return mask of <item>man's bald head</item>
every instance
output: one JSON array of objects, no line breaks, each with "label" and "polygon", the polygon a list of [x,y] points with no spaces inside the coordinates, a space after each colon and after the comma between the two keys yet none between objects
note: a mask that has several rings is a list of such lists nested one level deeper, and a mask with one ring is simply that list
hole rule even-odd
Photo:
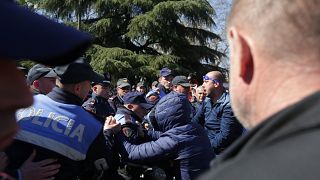
[{"label": "man's bald head", "polygon": [[224,81],[224,77],[222,73],[219,71],[210,71],[212,72],[208,72],[207,75],[209,77],[213,79],[216,79],[220,81],[221,82],[221,86],[223,81]]},{"label": "man's bald head", "polygon": [[320,17],[320,0],[253,0],[234,0],[233,7],[229,17],[228,28],[234,27],[238,28],[240,32],[245,33],[250,35],[250,40],[254,41],[254,46],[259,49],[259,53],[273,57],[275,60],[282,59],[290,59],[301,60],[300,57],[309,57],[309,60],[316,60],[320,55],[320,25],[319,21]]}]

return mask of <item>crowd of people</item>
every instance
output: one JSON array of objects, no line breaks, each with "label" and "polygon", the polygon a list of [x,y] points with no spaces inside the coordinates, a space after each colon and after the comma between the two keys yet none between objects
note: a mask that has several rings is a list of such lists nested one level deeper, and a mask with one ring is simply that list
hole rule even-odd
[{"label": "crowd of people", "polygon": [[[26,82],[34,96],[33,106],[17,110],[16,116],[20,129],[17,133],[12,144],[4,149],[5,157],[9,163],[5,169],[12,176],[25,176],[18,173],[21,165],[31,157],[50,162],[43,166],[52,168],[47,175],[59,179],[139,179],[142,175],[146,179],[193,179],[209,168],[210,161],[219,154],[236,139],[242,135],[243,129],[232,113],[229,97],[223,86],[223,73],[214,70],[203,77],[204,85],[191,84],[190,79],[182,75],[175,76],[172,70],[166,67],[161,69],[159,75],[159,82],[154,80],[153,87],[148,87],[144,81],[138,82],[134,89],[127,78],[118,79],[115,89],[116,94],[112,95],[111,77],[96,73],[84,58],[80,58],[68,64],[51,68],[41,64],[34,65],[26,75]],[[152,175],[156,170],[162,171],[156,175]],[[149,172],[144,172],[149,168]]]},{"label": "crowd of people", "polygon": [[[318,143],[320,133],[318,116],[320,82],[319,53],[319,15],[320,1],[316,0],[303,1],[293,0],[276,1],[272,0],[235,0],[229,18],[227,30],[231,51],[230,94],[223,85],[225,76],[219,71],[212,71],[203,75],[203,84],[197,84],[184,75],[175,74],[170,68],[164,67],[159,70],[159,79],[152,82],[150,89],[144,80],[132,85],[126,77],[118,79],[113,96],[110,76],[106,73],[102,75],[95,72],[87,61],[82,56],[91,43],[91,36],[69,27],[49,20],[17,5],[10,1],[0,1],[0,21],[4,27],[0,31],[0,83],[4,85],[0,87],[1,96],[0,111],[1,122],[0,131],[0,179],[21,179],[25,180],[56,179],[190,179],[290,179],[319,179],[320,175],[316,165],[319,155]],[[32,67],[24,77],[23,68],[18,68],[16,61],[21,59],[30,59],[39,63]]]}]

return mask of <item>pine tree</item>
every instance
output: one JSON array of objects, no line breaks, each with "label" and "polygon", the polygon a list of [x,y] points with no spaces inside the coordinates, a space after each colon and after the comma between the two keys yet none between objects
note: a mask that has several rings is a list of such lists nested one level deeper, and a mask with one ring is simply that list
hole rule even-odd
[{"label": "pine tree", "polygon": [[160,68],[165,66],[175,69],[177,73],[185,75],[190,72],[196,72],[200,75],[209,70],[216,69],[215,65],[219,61],[223,54],[214,49],[210,49],[210,45],[220,40],[219,36],[211,32],[211,30],[215,24],[212,18],[214,15],[214,10],[206,0],[178,0],[174,1],[158,0],[37,0],[32,0],[32,3],[37,4],[38,9],[70,25],[76,26],[82,30],[89,32],[94,36],[94,45],[86,54],[92,65],[97,71],[101,72],[108,71],[116,78],[125,77],[132,79],[136,76],[144,76],[154,81]]}]

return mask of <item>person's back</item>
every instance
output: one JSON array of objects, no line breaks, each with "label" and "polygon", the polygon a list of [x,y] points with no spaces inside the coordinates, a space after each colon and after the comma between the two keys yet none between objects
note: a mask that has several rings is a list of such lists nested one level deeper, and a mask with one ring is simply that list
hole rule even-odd
[{"label": "person's back", "polygon": [[[78,170],[86,158],[90,146],[101,131],[102,125],[81,107],[71,104],[65,104],[57,102],[46,96],[42,95],[36,95],[34,98],[34,104],[30,107],[26,109],[22,109],[17,112],[18,123],[21,129],[15,137],[16,141],[7,151],[11,161],[15,160],[13,167],[19,168],[28,157],[32,152],[34,148],[37,152],[37,159],[42,160],[48,158],[56,158],[61,165],[59,172],[55,177],[57,179],[75,179],[79,174]],[[91,133],[87,133],[88,130],[92,131]]]},{"label": "person's back", "polygon": [[102,131],[102,124],[92,115],[81,107],[83,101],[90,89],[90,83],[96,76],[91,67],[84,59],[79,59],[67,65],[55,67],[55,71],[59,77],[58,86],[53,89],[48,95],[38,95],[34,96],[34,104],[28,108],[19,110],[17,114],[18,122],[20,129],[15,138],[16,140],[7,151],[11,163],[10,167],[19,167],[22,163],[34,149],[38,152],[36,159],[40,160],[48,158],[56,158],[61,166],[58,174],[54,175],[56,179],[76,179],[82,176],[88,176],[89,172],[91,177],[96,175],[96,172],[100,174],[105,173],[112,167],[112,142],[104,138]]},{"label": "person's back", "polygon": [[157,126],[156,130],[163,132],[157,140],[138,145],[134,145],[125,140],[124,136],[120,134],[118,136],[120,142],[123,142],[122,152],[123,156],[127,153],[128,158],[133,161],[138,161],[146,163],[151,163],[160,160],[170,159],[173,160],[178,168],[175,174],[176,179],[193,179],[202,172],[209,168],[209,164],[214,156],[214,154],[211,148],[209,140],[206,134],[201,126],[191,122],[190,121],[192,115],[191,110],[192,108],[185,95],[178,93],[172,92],[161,99],[156,107],[156,116]]},{"label": "person's back", "polygon": [[174,128],[162,134],[161,137],[165,137],[167,136],[175,140],[177,144],[177,152],[175,160],[175,165],[179,166],[179,173],[181,177],[176,177],[176,179],[193,179],[202,173],[209,168],[209,164],[214,157],[213,149],[212,151],[208,138],[206,134],[201,126],[195,123],[189,123],[186,125]]},{"label": "person's back", "polygon": [[[166,96],[162,99],[160,101],[156,108],[156,116],[158,127],[160,131],[164,132],[159,138],[168,136],[173,139],[177,144],[177,152],[175,159],[178,163],[180,167],[180,171],[181,179],[193,179],[205,170],[209,168],[209,162],[213,159],[214,155],[213,151],[210,144],[209,140],[203,128],[199,125],[190,121],[192,114],[192,108],[186,96],[183,94],[172,92]],[[180,103],[176,101],[179,99],[184,99],[181,101],[185,103],[184,107],[179,107]]]}]

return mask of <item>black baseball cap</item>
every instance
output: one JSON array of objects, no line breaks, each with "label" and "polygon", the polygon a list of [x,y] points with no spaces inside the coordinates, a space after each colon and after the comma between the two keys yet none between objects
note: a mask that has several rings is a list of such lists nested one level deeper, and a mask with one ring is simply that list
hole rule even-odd
[{"label": "black baseball cap", "polygon": [[186,76],[177,76],[172,80],[172,84],[178,86],[176,85],[180,85],[187,88],[191,86]]},{"label": "black baseball cap", "polygon": [[97,78],[96,78],[92,81],[92,85],[101,84],[99,85],[106,86],[110,86],[110,81],[109,79],[105,79],[107,78],[103,75],[97,73]]},{"label": "black baseball cap", "polygon": [[57,77],[56,73],[54,72],[52,68],[47,67],[41,64],[35,64],[29,71],[27,77],[27,83],[30,85],[36,80],[42,77],[49,77],[53,78]]},{"label": "black baseball cap", "polygon": [[148,110],[154,107],[154,105],[148,102],[145,98],[144,94],[140,92],[129,92],[125,94],[123,98],[124,104],[137,104],[144,108]]},{"label": "black baseball cap", "polygon": [[28,59],[39,62],[39,63],[49,65],[62,65],[73,61],[83,53],[91,44],[91,37],[87,34],[62,24],[55,22],[33,12],[24,7],[18,5],[11,0],[0,0],[0,22],[1,26],[0,31],[0,37],[1,41],[0,46],[0,55],[1,59],[13,59],[15,60]]},{"label": "black baseball cap", "polygon": [[74,84],[85,81],[87,80],[92,82],[97,81],[99,81],[99,77],[100,78],[98,73],[94,72],[90,64],[83,58],[78,58],[77,60],[73,62],[63,66],[58,66],[54,68],[54,70],[58,77],[61,83],[66,84]]}]

